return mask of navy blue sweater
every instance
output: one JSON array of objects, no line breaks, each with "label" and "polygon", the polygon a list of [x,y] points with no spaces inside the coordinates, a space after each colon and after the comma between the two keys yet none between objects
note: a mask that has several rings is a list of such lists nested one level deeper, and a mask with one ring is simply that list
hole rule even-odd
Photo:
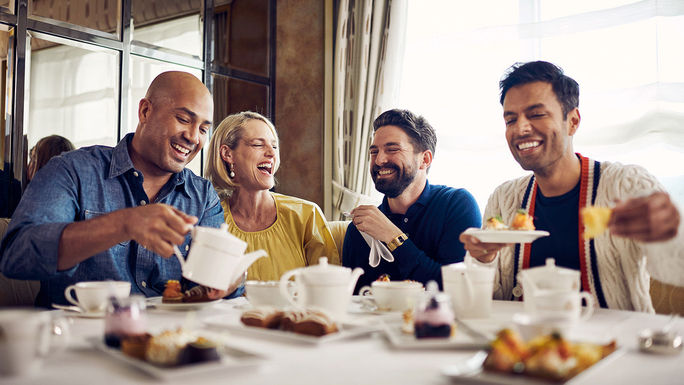
[{"label": "navy blue sweater", "polygon": [[343,265],[351,268],[362,267],[365,273],[359,278],[355,292],[364,285],[369,285],[383,274],[389,274],[391,281],[408,279],[426,283],[430,280],[435,280],[441,285],[441,266],[462,261],[466,251],[458,238],[461,232],[470,227],[481,227],[481,215],[476,201],[467,190],[426,183],[425,187],[419,198],[407,211],[404,215],[391,213],[386,196],[379,208],[395,225],[408,235],[408,240],[393,251],[395,261],[390,263],[383,259],[377,267],[373,268],[369,265],[369,257],[370,249],[354,224],[350,224],[345,237],[343,249]]}]

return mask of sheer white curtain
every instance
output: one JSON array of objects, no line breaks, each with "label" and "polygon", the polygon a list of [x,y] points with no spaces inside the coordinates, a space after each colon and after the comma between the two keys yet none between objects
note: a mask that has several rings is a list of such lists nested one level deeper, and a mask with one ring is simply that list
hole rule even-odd
[{"label": "sheer white curtain", "polygon": [[401,70],[403,47],[404,25],[406,17],[406,0],[340,0],[338,6],[334,61],[333,118],[333,219],[342,219],[341,213],[349,211],[360,204],[377,203],[377,199],[369,196],[374,189],[370,178],[368,149],[372,135],[372,122],[381,112],[392,107],[397,97],[398,77]]},{"label": "sheer white curtain", "polygon": [[504,138],[504,125],[499,98],[498,82],[506,69],[515,62],[546,60],[559,65],[580,84],[580,111],[583,119],[574,141],[575,150],[595,159],[642,165],[659,178],[678,201],[684,205],[684,114],[684,1],[670,0],[579,0],[569,1],[533,0],[485,0],[478,2],[454,2],[446,0],[411,0],[409,4],[404,65],[399,105],[425,116],[438,131],[437,151],[429,177],[431,182],[468,188],[474,195],[483,210],[489,195],[498,184],[525,173],[512,158]]}]

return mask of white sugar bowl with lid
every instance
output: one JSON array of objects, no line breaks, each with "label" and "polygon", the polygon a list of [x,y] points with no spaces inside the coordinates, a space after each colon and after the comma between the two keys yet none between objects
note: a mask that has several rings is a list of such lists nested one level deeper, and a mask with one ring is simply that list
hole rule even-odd
[{"label": "white sugar bowl with lid", "polygon": [[580,271],[556,266],[554,258],[547,258],[544,266],[526,269],[519,272],[517,277],[518,285],[522,285],[522,291],[517,287],[513,289],[519,294],[523,294],[525,311],[532,311],[533,304],[531,300],[542,291],[549,291],[560,292],[564,291],[573,292],[579,292],[580,288]]},{"label": "white sugar bowl with lid", "polygon": [[[360,268],[351,269],[345,267],[328,264],[327,257],[320,257],[318,265],[294,269],[287,272],[280,278],[280,292],[291,304],[298,308],[319,309],[327,312],[336,319],[341,319],[345,317],[357,280],[364,271]],[[288,289],[288,283],[291,277],[294,277],[295,286],[294,290]]]}]

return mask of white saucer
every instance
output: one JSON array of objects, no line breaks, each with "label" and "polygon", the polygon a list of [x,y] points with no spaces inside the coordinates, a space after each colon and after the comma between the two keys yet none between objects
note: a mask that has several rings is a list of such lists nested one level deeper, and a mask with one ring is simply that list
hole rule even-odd
[{"label": "white saucer", "polygon": [[104,311],[94,312],[85,312],[76,306],[68,306],[56,304],[53,303],[52,306],[53,308],[65,311],[68,316],[73,316],[83,318],[102,318],[106,315]]}]

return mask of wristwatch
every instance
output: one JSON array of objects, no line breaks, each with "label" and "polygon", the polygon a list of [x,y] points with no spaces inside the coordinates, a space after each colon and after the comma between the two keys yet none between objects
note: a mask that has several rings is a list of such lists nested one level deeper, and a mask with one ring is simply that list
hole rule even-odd
[{"label": "wristwatch", "polygon": [[387,244],[388,249],[392,252],[393,251],[398,247],[402,245],[408,238],[407,234],[402,233],[393,239],[389,242]]}]

